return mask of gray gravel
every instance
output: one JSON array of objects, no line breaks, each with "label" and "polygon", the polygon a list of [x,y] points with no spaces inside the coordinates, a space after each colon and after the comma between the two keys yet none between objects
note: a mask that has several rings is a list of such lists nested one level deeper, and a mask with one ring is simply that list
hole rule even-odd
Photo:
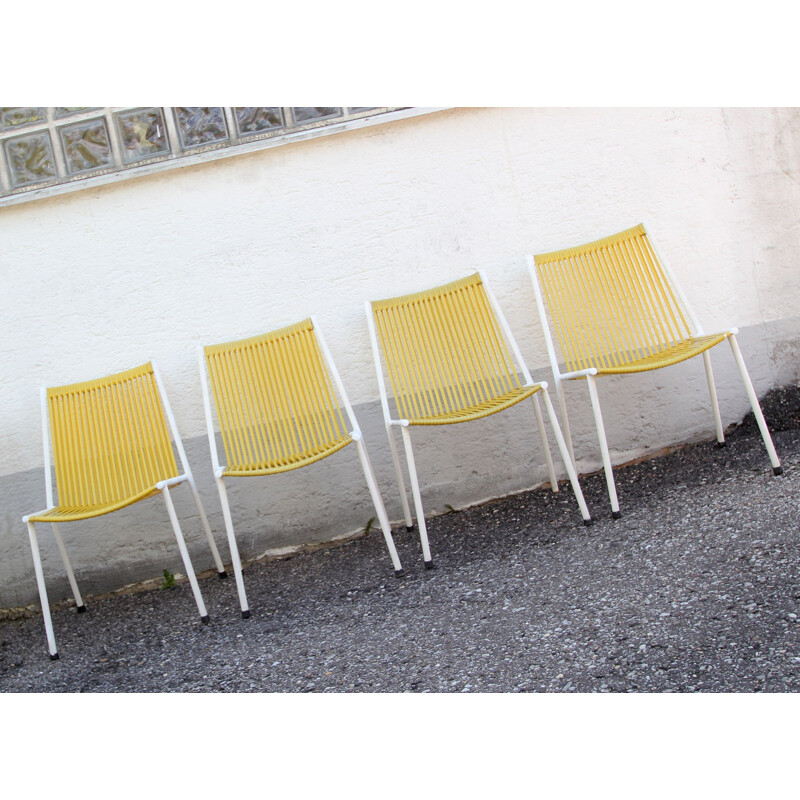
[{"label": "gray gravel", "polygon": [[581,479],[596,524],[584,529],[568,485],[557,494],[540,489],[429,520],[429,533],[438,570],[424,571],[416,533],[394,532],[407,577],[395,580],[379,531],[344,545],[249,567],[244,574],[254,616],[241,620],[233,580],[206,579],[200,583],[212,618],[210,626],[200,625],[188,585],[96,600],[82,616],[69,609],[54,611],[54,622],[61,660],[49,661],[41,618],[0,622],[0,691],[9,692],[779,692],[800,690],[800,511],[800,390],[791,386],[768,394],[764,406],[786,474],[775,478],[751,418],[731,432],[727,449],[705,442],[616,471],[623,518],[612,521],[602,473]]}]

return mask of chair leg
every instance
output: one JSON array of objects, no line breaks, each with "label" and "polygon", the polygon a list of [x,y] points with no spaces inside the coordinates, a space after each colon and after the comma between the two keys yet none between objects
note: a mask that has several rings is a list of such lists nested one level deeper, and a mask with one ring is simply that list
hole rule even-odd
[{"label": "chair leg", "polygon": [[402,577],[404,573],[391,532],[391,528],[381,496],[379,492],[372,467],[363,441],[359,438],[354,440],[373,503],[394,568],[396,577]]},{"label": "chair leg", "polygon": [[709,350],[702,353],[714,419],[717,444],[721,447],[725,445],[725,440],[720,413]]},{"label": "chair leg", "polygon": [[205,512],[192,476],[188,480],[195,502],[202,525],[206,534],[218,574],[219,579],[225,579],[227,575]]},{"label": "chair leg", "polygon": [[231,513],[225,485],[222,477],[217,477],[217,483],[225,524],[228,542],[241,610],[242,618],[246,619],[251,616],[243,580],[240,556],[234,533]]},{"label": "chair leg", "polygon": [[595,420],[609,497],[612,509],[612,516],[616,519],[621,516],[612,469],[601,411],[594,376],[590,375],[586,378]]},{"label": "chair leg", "polygon": [[592,519],[584,498],[575,467],[569,456],[568,450],[551,401],[547,389],[542,389],[549,420],[554,432],[561,457],[567,471],[571,485],[579,506],[584,523],[587,526],[592,524]]},{"label": "chair leg", "polygon": [[59,658],[56,644],[54,634],[47,593],[44,578],[38,542],[33,522],[28,521],[27,525],[32,553],[35,574],[40,598],[50,657],[51,661]]},{"label": "chair leg", "polygon": [[395,471],[396,478],[400,494],[405,523],[407,531],[413,530],[413,521],[409,507],[406,489],[393,431],[393,426],[387,425],[386,430]]},{"label": "chair leg", "polygon": [[743,360],[735,335],[730,333],[728,339],[753,411],[773,468],[774,475],[781,475],[783,470],[779,460],[750,377]]},{"label": "chair leg", "polygon": [[190,583],[202,622],[206,624],[210,621],[199,587],[174,507],[170,492],[168,487],[164,487],[162,491],[170,521],[172,525],[186,573]]},{"label": "chair leg", "polygon": [[86,610],[77,584],[57,523],[51,523],[53,534],[57,544],[73,594],[79,614]]},{"label": "chair leg", "polygon": [[537,424],[546,460],[551,488],[554,493],[559,491],[558,484],[550,451],[543,419],[537,391],[532,397],[533,405]]},{"label": "chair leg", "polygon": [[433,569],[434,567],[430,550],[418,479],[411,444],[410,435],[406,426],[402,426],[401,431],[409,472],[415,509],[416,513],[424,561],[426,569]]},{"label": "chair leg", "polygon": [[562,380],[556,380],[555,384],[561,413],[561,429],[568,448],[569,455],[577,472],[577,463],[575,458],[571,433],[571,428],[566,403],[564,387]]}]

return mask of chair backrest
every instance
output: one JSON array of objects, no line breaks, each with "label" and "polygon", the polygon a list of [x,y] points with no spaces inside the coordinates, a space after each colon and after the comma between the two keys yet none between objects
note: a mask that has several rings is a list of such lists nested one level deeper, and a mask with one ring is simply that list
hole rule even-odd
[{"label": "chair backrest", "polygon": [[569,372],[594,366],[608,368],[626,364],[638,358],[659,353],[665,346],[691,338],[692,332],[689,315],[685,313],[670,277],[662,265],[642,224],[616,234],[581,246],[534,256],[539,278]]},{"label": "chair backrest", "polygon": [[314,327],[313,320],[309,319],[257,337],[204,347],[203,351],[214,398],[227,461],[227,473],[234,474],[281,472],[308,464],[348,444],[351,440]]},{"label": "chair backrest", "polygon": [[479,272],[451,283],[422,292],[372,302],[371,306],[400,418],[420,419],[449,414],[480,405],[521,386],[502,327]]},{"label": "chair backrest", "polygon": [[153,365],[149,362],[132,369],[96,380],[46,389],[46,398],[59,504],[63,507],[87,507],[119,502],[153,488],[157,482],[178,476],[178,470]]}]

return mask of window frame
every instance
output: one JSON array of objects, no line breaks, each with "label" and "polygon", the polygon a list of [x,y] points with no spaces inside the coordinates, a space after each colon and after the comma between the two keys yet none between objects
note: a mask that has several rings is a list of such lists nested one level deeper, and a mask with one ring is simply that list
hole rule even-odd
[{"label": "window frame", "polygon": [[[190,146],[183,146],[179,133],[176,107],[133,107],[92,107],[80,112],[57,116],[55,107],[47,107],[46,120],[22,124],[0,131],[0,208],[75,191],[106,185],[162,171],[216,160],[297,142],[436,112],[445,108],[401,107],[340,107],[342,114],[295,123],[293,107],[279,107],[284,126],[240,135],[235,107],[221,107],[227,132],[226,139]],[[48,131],[57,177],[16,187],[6,155],[5,142],[18,137]],[[66,127],[103,119],[111,150],[111,164],[70,175],[62,143],[61,130]],[[126,162],[121,145],[121,132],[117,120],[118,115],[151,109],[160,110],[166,131],[167,151]]]}]

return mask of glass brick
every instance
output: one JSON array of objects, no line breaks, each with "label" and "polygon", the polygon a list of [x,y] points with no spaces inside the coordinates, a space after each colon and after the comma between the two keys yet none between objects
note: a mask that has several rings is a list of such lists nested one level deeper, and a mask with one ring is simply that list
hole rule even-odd
[{"label": "glass brick", "polygon": [[331,117],[341,116],[342,112],[342,108],[330,107],[297,107],[292,109],[293,116],[296,123],[303,123]]},{"label": "glass brick", "polygon": [[118,113],[115,118],[122,150],[123,163],[129,164],[157,155],[169,153],[169,145],[162,110],[154,107]]},{"label": "glass brick", "polygon": [[57,176],[50,137],[47,131],[36,133],[5,140],[4,144],[6,156],[15,188],[52,179]]},{"label": "glass brick", "polygon": [[229,137],[222,107],[175,107],[175,116],[183,149],[186,149],[225,140]]},{"label": "glass brick", "polygon": [[72,175],[107,166],[112,164],[112,157],[106,124],[104,119],[96,119],[59,128],[63,148],[68,172]]},{"label": "glass brick", "polygon": [[89,110],[95,107],[54,107],[54,117],[58,119],[67,116]]},{"label": "glass brick", "polygon": [[235,107],[234,112],[239,136],[245,136],[284,127],[281,107]]},{"label": "glass brick", "polygon": [[47,116],[47,111],[46,107],[0,107],[0,130],[6,130],[25,125],[46,120]]}]

